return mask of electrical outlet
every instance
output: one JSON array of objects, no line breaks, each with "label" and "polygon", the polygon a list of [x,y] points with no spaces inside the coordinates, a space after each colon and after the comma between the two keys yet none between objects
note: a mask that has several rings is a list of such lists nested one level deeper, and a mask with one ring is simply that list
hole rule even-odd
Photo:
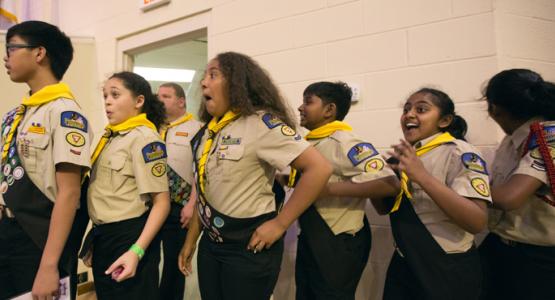
[{"label": "electrical outlet", "polygon": [[348,83],[349,87],[350,87],[352,92],[352,96],[351,101],[353,102],[357,102],[361,100],[361,94],[360,85],[357,83]]}]

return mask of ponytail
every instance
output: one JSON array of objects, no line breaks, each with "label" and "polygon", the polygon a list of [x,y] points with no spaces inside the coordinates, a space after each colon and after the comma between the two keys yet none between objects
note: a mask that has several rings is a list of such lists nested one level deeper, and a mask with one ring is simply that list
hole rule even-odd
[{"label": "ponytail", "polygon": [[453,118],[453,119],[450,125],[445,128],[442,129],[443,132],[448,132],[454,137],[457,139],[464,140],[466,141],[465,137],[467,130],[467,123],[464,118],[459,115],[455,114],[454,113]]}]

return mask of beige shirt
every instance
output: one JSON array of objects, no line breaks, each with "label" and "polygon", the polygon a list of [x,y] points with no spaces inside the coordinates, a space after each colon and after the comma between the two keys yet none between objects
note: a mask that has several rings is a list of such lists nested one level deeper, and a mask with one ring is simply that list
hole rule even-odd
[{"label": "beige shirt", "polygon": [[[206,166],[206,182],[205,191],[207,200],[215,209],[224,214],[233,217],[253,217],[276,210],[274,196],[272,189],[276,169],[283,170],[310,145],[304,139],[291,128],[275,118],[271,119],[263,112],[259,112],[253,115],[240,117],[223,128],[216,136],[212,145]],[[197,161],[200,157],[208,135],[206,132],[196,153]]]},{"label": "beige shirt", "polygon": [[192,151],[190,141],[202,126],[201,122],[191,119],[191,120],[168,129],[166,135],[167,159],[168,166],[172,168],[176,173],[188,183],[192,185],[193,183],[193,170]]},{"label": "beige shirt", "polygon": [[92,140],[92,132],[87,120],[76,101],[61,98],[39,106],[28,107],[26,112],[18,127],[17,134],[17,142],[18,154],[23,166],[24,170],[36,187],[50,200],[54,202],[57,194],[56,167],[59,163],[68,163],[90,169],[90,144]]},{"label": "beige shirt", "polygon": [[[354,183],[359,183],[366,182],[390,176],[395,176],[394,172],[389,168],[381,156],[371,144],[365,142],[360,138],[351,132],[347,131],[337,131],[329,137],[316,140],[308,140],[333,166],[333,172],[328,182],[330,183],[350,181]],[[314,204],[319,213],[333,232],[335,234],[345,233],[354,234],[360,230],[363,226],[363,222],[365,205],[367,199],[346,197],[328,197],[318,199]]]},{"label": "beige shirt", "polygon": [[[491,204],[491,198],[486,164],[478,150],[473,146],[462,140],[454,140],[454,141],[440,146],[424,154],[420,158],[429,173],[457,193],[465,198],[480,199]],[[421,221],[446,253],[455,253],[466,252],[473,244],[474,236],[454,223],[425,191],[416,183],[410,182],[412,197],[412,204]],[[438,135],[434,135],[422,141],[423,145],[430,141]]]},{"label": "beige shirt", "polygon": [[[490,230],[504,238],[530,244],[548,246],[555,246],[555,208],[542,200],[538,195],[547,195],[551,194],[549,182],[543,161],[537,147],[531,149],[522,157],[523,148],[529,134],[529,128],[532,122],[542,120],[532,119],[521,126],[511,135],[504,138],[497,150],[492,169],[492,186],[504,184],[514,174],[524,174],[539,180],[545,184],[519,208],[511,211],[503,211],[495,209],[490,209]],[[548,144],[551,148],[555,147],[554,137],[548,138],[552,141]]]},{"label": "beige shirt", "polygon": [[166,150],[164,144],[157,133],[145,126],[139,126],[127,131],[120,132],[109,140],[92,168],[90,186],[87,194],[89,215],[94,224],[110,223],[137,217],[141,215],[148,210],[147,204],[151,201],[150,193],[168,192],[168,183],[166,173]]}]

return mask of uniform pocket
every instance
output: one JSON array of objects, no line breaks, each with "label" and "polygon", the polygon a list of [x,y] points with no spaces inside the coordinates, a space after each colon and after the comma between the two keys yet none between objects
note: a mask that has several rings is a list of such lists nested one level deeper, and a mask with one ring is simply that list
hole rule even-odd
[{"label": "uniform pocket", "polygon": [[220,146],[217,153],[218,161],[218,166],[221,172],[225,179],[232,175],[238,175],[241,170],[237,166],[238,162],[243,158],[245,149],[243,145],[230,145],[228,146]]},{"label": "uniform pocket", "polygon": [[106,160],[102,162],[100,166],[106,168],[109,174],[110,180],[114,191],[119,189],[123,186],[125,182],[129,177],[133,176],[133,171],[132,167],[131,162],[128,161],[127,156],[121,155],[113,155]]},{"label": "uniform pocket", "polygon": [[43,170],[46,168],[42,164],[47,161],[40,154],[44,155],[46,149],[49,143],[50,139],[48,135],[28,134],[24,140],[20,141],[20,153],[23,155],[25,163],[24,168],[29,172],[33,172],[37,170]]}]

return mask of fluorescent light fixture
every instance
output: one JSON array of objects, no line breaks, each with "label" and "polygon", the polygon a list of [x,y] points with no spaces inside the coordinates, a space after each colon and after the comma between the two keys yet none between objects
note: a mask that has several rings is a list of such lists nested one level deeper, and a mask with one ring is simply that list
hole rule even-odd
[{"label": "fluorescent light fixture", "polygon": [[142,76],[149,81],[155,81],[170,82],[168,81],[177,82],[184,82],[191,83],[195,73],[195,70],[183,69],[159,68],[145,67],[135,66],[132,71]]}]

